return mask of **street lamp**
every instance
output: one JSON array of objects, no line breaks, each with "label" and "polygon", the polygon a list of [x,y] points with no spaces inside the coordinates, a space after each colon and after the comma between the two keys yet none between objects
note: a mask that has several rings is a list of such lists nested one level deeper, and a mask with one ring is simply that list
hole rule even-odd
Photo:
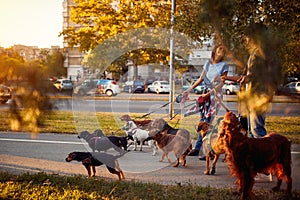
[{"label": "street lamp", "polygon": [[174,40],[174,30],[175,18],[176,4],[176,0],[172,0],[171,11],[171,21],[170,40],[170,62],[169,81],[170,85],[169,102],[170,102],[169,107],[169,114],[170,118],[172,118],[174,113],[174,92],[175,88],[174,77]]}]

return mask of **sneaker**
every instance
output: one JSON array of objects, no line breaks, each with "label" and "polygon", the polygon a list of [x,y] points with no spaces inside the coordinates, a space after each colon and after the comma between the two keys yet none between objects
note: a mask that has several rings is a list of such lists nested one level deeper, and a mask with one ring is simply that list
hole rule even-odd
[{"label": "sneaker", "polygon": [[269,174],[265,174],[259,173],[254,177],[256,178],[254,178],[256,182],[272,182],[273,178],[272,180],[272,174],[271,173]]},{"label": "sneaker", "polygon": [[206,156],[199,156],[199,160],[204,161],[206,160]]},{"label": "sneaker", "polygon": [[190,156],[198,156],[199,152],[199,150],[194,149],[187,155]]}]

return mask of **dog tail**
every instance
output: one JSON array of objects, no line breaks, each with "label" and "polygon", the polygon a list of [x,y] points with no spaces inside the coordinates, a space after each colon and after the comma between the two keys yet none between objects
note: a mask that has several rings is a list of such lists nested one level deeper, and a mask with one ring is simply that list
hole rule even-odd
[{"label": "dog tail", "polygon": [[150,136],[148,137],[143,141],[147,141],[152,140],[154,139]]}]

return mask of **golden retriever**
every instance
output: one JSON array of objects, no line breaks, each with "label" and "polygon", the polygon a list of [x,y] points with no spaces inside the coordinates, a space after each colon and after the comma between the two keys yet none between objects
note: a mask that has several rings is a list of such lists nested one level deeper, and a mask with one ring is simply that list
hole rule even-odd
[{"label": "golden retriever", "polygon": [[254,177],[259,173],[273,173],[277,178],[277,183],[275,187],[273,187],[273,191],[279,191],[282,181],[285,180],[287,187],[286,192],[291,195],[292,188],[292,179],[291,175],[292,171],[291,166],[292,161],[291,156],[291,142],[285,137],[279,134],[274,133],[270,133],[261,138],[249,138],[242,133],[242,127],[235,114],[231,112],[227,112],[224,118],[223,127],[220,131],[218,139],[223,141],[226,154],[226,162],[232,175],[238,178],[238,189],[242,194],[241,199],[247,199],[251,198],[252,189],[255,181]]}]

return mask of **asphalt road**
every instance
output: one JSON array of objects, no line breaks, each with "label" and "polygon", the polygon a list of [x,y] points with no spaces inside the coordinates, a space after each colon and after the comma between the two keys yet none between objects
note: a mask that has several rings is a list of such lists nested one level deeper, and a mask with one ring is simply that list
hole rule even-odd
[{"label": "asphalt road", "polygon": [[[0,133],[0,165],[1,171],[7,171],[15,173],[26,172],[34,173],[39,172],[45,172],[53,174],[68,175],[78,174],[87,175],[85,168],[80,163],[76,162],[67,163],[64,159],[71,151],[91,151],[86,143],[77,138],[76,135],[52,134],[41,134],[33,139],[30,134],[24,133]],[[130,151],[118,160],[120,165],[125,174],[125,180],[131,181],[152,182],[163,184],[193,184],[202,186],[221,187],[235,187],[234,180],[229,174],[226,164],[220,160],[217,162],[217,171],[215,175],[204,175],[203,172],[205,169],[205,162],[200,160],[196,157],[187,157],[187,167],[181,167],[175,168],[166,162],[159,162],[161,155],[160,150],[157,156],[151,156],[152,152],[149,147],[145,146],[143,152],[137,151]],[[300,189],[300,145],[292,145],[292,155],[293,165],[292,169],[293,179],[293,189],[299,191]],[[275,180],[269,182],[267,176],[266,179],[260,180],[255,184],[255,188],[260,188],[271,189],[275,184]],[[117,180],[116,176],[110,174],[104,166],[97,167],[97,176]],[[170,158],[175,161],[173,154]],[[112,150],[107,153],[116,153]],[[285,182],[282,188],[285,189]]]},{"label": "asphalt road", "polygon": [[[99,97],[89,97],[67,96],[52,96],[51,101],[55,110],[60,110],[65,111],[65,110],[77,112],[78,111],[103,112],[130,113],[138,113],[145,114],[151,112],[158,114],[169,114],[169,105],[162,107],[164,105],[169,102],[169,94],[160,94],[146,93],[142,94],[138,93],[131,94],[127,93],[121,93],[116,96],[110,97],[103,96]],[[300,116],[300,98],[296,97],[276,96],[270,105],[268,115],[273,116]],[[199,95],[191,94],[190,99],[184,106],[174,102],[174,113],[181,113],[183,114],[195,104],[195,101]],[[235,113],[238,113],[237,95],[224,95],[224,103],[229,109]],[[0,111],[3,110],[9,109],[10,101],[8,103],[0,105]],[[223,115],[225,114],[225,110],[222,107],[218,114]]]},{"label": "asphalt road", "polygon": [[[123,93],[116,96],[109,98],[78,97],[62,98],[61,99],[57,98],[52,100],[55,109],[60,110],[86,111],[97,112],[105,112],[128,113],[143,113],[143,114],[151,112],[158,114],[169,114],[169,105],[162,107],[164,105],[168,102],[168,94],[162,94],[158,95],[154,94],[129,94]],[[286,97],[282,96],[278,96],[269,106],[269,110],[268,115],[273,116],[300,116],[300,101]],[[189,101],[183,106],[177,103],[174,103],[174,113],[181,113],[183,114],[195,104],[195,100],[200,95],[191,95]],[[238,109],[237,98],[235,95],[225,95],[224,100],[224,104],[232,111],[236,113]],[[226,110],[222,107],[218,115],[224,115]]]}]

